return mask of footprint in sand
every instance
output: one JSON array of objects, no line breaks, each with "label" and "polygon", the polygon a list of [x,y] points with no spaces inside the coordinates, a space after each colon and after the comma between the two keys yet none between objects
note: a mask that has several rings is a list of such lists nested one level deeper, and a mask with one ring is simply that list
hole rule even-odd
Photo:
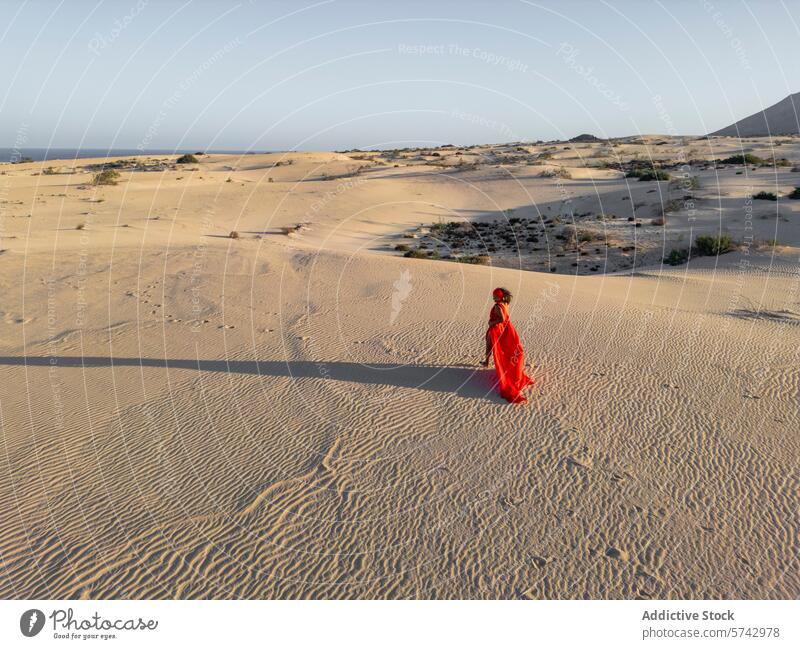
[{"label": "footprint in sand", "polygon": [[612,546],[606,550],[605,555],[608,557],[622,561],[628,561],[630,558],[628,551]]},{"label": "footprint in sand", "polygon": [[26,324],[32,321],[32,318],[24,318],[20,316],[16,316],[11,314],[5,314],[3,320],[7,324],[11,325],[15,325]]},{"label": "footprint in sand", "polygon": [[593,459],[587,448],[584,448],[583,450],[568,456],[565,460],[566,466],[587,470],[592,468],[593,464]]},{"label": "footprint in sand", "polygon": [[499,499],[500,504],[502,508],[506,510],[517,507],[519,505],[524,501],[523,498],[506,495],[502,495]]},{"label": "footprint in sand", "polygon": [[552,561],[552,559],[548,557],[537,556],[533,556],[532,561],[535,566],[540,569],[544,568],[546,565]]}]

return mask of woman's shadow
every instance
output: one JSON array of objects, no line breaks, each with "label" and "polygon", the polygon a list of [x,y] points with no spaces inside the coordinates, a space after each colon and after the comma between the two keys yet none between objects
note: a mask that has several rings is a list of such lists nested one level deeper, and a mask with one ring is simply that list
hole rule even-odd
[{"label": "woman's shadow", "polygon": [[109,357],[88,356],[80,357],[14,357],[0,357],[0,365],[58,368],[136,367],[147,368],[151,367],[180,370],[193,370],[203,372],[215,372],[301,379],[319,379],[379,386],[399,387],[454,394],[464,398],[502,401],[495,389],[495,375],[493,370],[463,365],[445,366],[388,364],[364,364],[338,361],[210,360]]}]

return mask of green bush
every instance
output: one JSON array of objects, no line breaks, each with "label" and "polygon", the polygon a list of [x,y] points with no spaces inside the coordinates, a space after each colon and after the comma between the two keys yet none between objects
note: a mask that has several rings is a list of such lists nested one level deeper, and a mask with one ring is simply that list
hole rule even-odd
[{"label": "green bush", "polygon": [[461,263],[471,264],[478,265],[489,265],[491,260],[490,255],[476,255],[472,256],[466,255],[459,257],[455,258],[455,260]]},{"label": "green bush", "polygon": [[551,169],[545,170],[539,173],[537,177],[548,178],[552,178],[573,179],[570,171],[563,167],[559,167],[558,169]]},{"label": "green bush", "polygon": [[176,164],[194,164],[199,162],[196,156],[191,154],[185,154],[181,156],[176,160]]},{"label": "green bush", "polygon": [[116,170],[110,169],[105,169],[95,175],[92,181],[92,184],[97,185],[116,185],[120,174]]},{"label": "green bush", "polygon": [[800,187],[795,187],[793,191],[788,195],[788,198],[793,199],[800,199]]},{"label": "green bush", "polygon": [[681,265],[687,262],[689,257],[689,250],[684,250],[672,249],[670,253],[663,259],[664,263],[673,266]]},{"label": "green bush", "polygon": [[430,230],[432,234],[444,234],[453,233],[459,226],[459,222],[454,221],[444,222],[440,221],[431,225]]},{"label": "green bush", "polygon": [[776,201],[777,197],[775,193],[762,191],[757,193],[753,197],[754,200],[765,200]]},{"label": "green bush", "polygon": [[404,253],[404,257],[410,258],[421,259],[425,259],[429,258],[438,259],[439,255],[438,251],[434,250],[426,250],[419,248],[418,249],[410,250]]},{"label": "green bush", "polygon": [[700,235],[695,240],[695,249],[699,255],[708,256],[716,256],[730,251],[733,247],[733,243],[732,238],[728,235],[710,236],[712,235]]},{"label": "green bush", "polygon": [[670,180],[671,177],[669,173],[659,170],[655,170],[651,171],[642,171],[638,177],[640,181],[665,181]]},{"label": "green bush", "polygon": [[766,160],[752,154],[737,154],[723,159],[719,159],[715,162],[718,164],[723,164],[744,165],[742,164],[758,165],[766,163]]}]

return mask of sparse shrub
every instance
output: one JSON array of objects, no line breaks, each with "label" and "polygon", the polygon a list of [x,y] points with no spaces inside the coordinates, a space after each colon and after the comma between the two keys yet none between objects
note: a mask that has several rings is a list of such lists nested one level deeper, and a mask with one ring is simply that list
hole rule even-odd
[{"label": "sparse shrub", "polygon": [[596,231],[582,228],[577,228],[573,225],[566,225],[556,237],[564,241],[565,248],[572,249],[577,249],[580,244],[602,239],[602,235]]},{"label": "sparse shrub", "polygon": [[440,221],[430,226],[430,230],[432,234],[442,235],[447,234],[451,234],[455,232],[459,227],[460,223],[456,221],[450,221],[446,222]]},{"label": "sparse shrub", "polygon": [[410,250],[410,246],[406,244],[399,244],[395,245],[394,250],[397,251],[405,252]]},{"label": "sparse shrub", "polygon": [[671,180],[669,187],[672,190],[681,190],[685,191],[696,190],[700,188],[700,182],[697,176],[682,176]]},{"label": "sparse shrub", "polygon": [[653,213],[657,216],[664,216],[670,213],[680,211],[684,206],[684,201],[680,199],[671,199],[661,204],[657,204],[653,205]]},{"label": "sparse shrub", "polygon": [[738,154],[726,158],[717,160],[715,164],[724,164],[741,165],[745,164],[756,165],[763,164],[768,161],[752,154]]},{"label": "sparse shrub", "polygon": [[407,251],[403,256],[409,258],[422,259],[426,259],[430,258],[434,259],[438,259],[439,255],[438,251],[434,250],[425,250],[420,247],[416,249]]},{"label": "sparse shrub", "polygon": [[78,230],[83,230],[85,227],[85,223],[79,223],[81,224],[77,224],[75,229]]},{"label": "sparse shrub", "polygon": [[664,226],[666,222],[665,218],[663,217],[658,217],[651,220],[651,224],[657,226]]},{"label": "sparse shrub", "polygon": [[228,236],[229,236],[230,239],[239,239],[240,237],[238,231],[231,231]]},{"label": "sparse shrub", "polygon": [[56,173],[55,169],[51,166],[49,166],[43,170],[42,173],[44,175],[55,175]]},{"label": "sparse shrub", "polygon": [[539,173],[539,177],[546,178],[553,178],[572,179],[572,175],[565,167],[560,167],[555,170],[545,170]]},{"label": "sparse shrub", "polygon": [[116,185],[120,174],[116,170],[110,169],[104,169],[95,175],[92,181],[92,185]]},{"label": "sparse shrub", "polygon": [[671,178],[670,174],[664,171],[658,170],[653,170],[651,171],[642,171],[638,176],[639,181],[667,181]]},{"label": "sparse shrub", "polygon": [[771,192],[762,191],[753,195],[753,200],[764,200],[777,201],[777,195]]},{"label": "sparse shrub", "polygon": [[695,240],[695,248],[698,254],[705,256],[716,256],[733,250],[733,243],[732,238],[728,235],[723,234],[718,236],[704,235],[698,236]]},{"label": "sparse shrub", "polygon": [[684,249],[672,249],[670,253],[663,259],[664,263],[669,265],[674,266],[680,265],[687,262],[689,257],[689,251]]},{"label": "sparse shrub", "polygon": [[578,243],[584,243],[594,241],[602,238],[601,234],[592,230],[584,229],[577,229],[576,234]]},{"label": "sparse shrub", "polygon": [[478,265],[489,265],[491,260],[490,255],[466,255],[459,257],[455,258],[455,260],[461,263],[471,264]]},{"label": "sparse shrub", "polygon": [[196,156],[192,154],[185,154],[176,159],[176,164],[194,164],[199,162]]}]

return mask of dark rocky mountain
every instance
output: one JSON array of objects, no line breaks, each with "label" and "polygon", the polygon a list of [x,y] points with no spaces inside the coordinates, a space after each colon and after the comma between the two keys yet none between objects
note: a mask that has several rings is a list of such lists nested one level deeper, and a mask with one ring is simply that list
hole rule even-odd
[{"label": "dark rocky mountain", "polygon": [[586,133],[573,137],[568,141],[572,143],[593,142],[600,142],[605,141],[591,134],[585,134]]},{"label": "dark rocky mountain", "polygon": [[796,93],[765,109],[747,117],[731,125],[711,133],[712,136],[754,137],[759,136],[796,134],[800,133],[800,93]]}]

